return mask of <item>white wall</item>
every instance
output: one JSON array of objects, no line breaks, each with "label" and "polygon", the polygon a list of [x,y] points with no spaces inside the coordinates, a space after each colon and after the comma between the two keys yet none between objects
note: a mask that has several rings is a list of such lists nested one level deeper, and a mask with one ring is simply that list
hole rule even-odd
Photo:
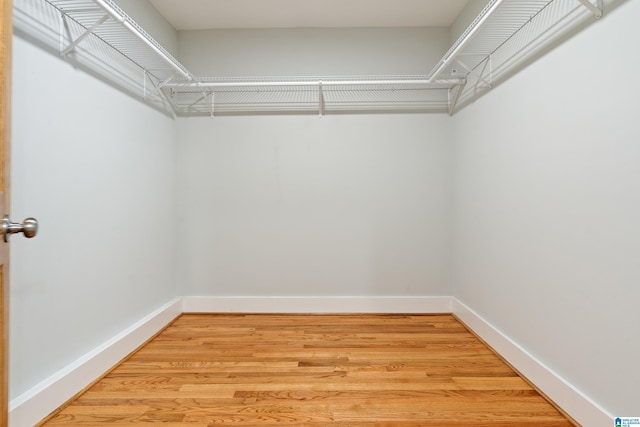
[{"label": "white wall", "polygon": [[[636,337],[640,245],[639,137],[633,94],[640,93],[633,71],[640,66],[633,17],[640,14],[638,2],[629,3],[459,113],[453,120],[441,115],[258,116],[181,119],[175,122],[17,38],[15,50],[13,217],[37,216],[42,224],[41,236],[31,241],[13,238],[11,375],[12,398],[98,345],[176,295],[251,296],[324,296],[447,295],[451,292],[573,384],[617,415],[632,415],[637,411],[640,350]],[[204,76],[374,74],[412,74],[428,72],[448,47],[448,29],[340,29],[181,32],[178,40],[181,61],[196,74]],[[618,87],[599,83],[601,76],[615,76]],[[453,269],[450,264],[450,231],[454,231]],[[559,70],[571,70],[570,78],[559,80]]]},{"label": "white wall", "polygon": [[302,76],[426,74],[448,49],[449,33],[447,28],[416,28],[289,29],[178,31],[178,42],[181,62],[196,76],[210,77],[251,76]]},{"label": "white wall", "polygon": [[639,31],[640,2],[628,1],[575,38],[562,45],[454,117],[455,161],[455,196],[453,294],[614,415],[640,414],[640,343],[638,339],[640,288],[640,131],[637,103],[640,86],[636,73],[640,66]]},{"label": "white wall", "polygon": [[[447,115],[344,115],[323,117],[309,116],[224,117],[178,120],[179,196],[181,231],[178,254],[179,281],[187,295],[321,296],[448,295],[450,188],[449,184],[450,132]],[[447,49],[448,33],[446,28],[362,29],[302,29],[191,31],[178,32],[181,61],[195,74],[207,76],[389,74],[423,74]]]},{"label": "white wall", "polygon": [[450,154],[448,117],[443,115],[354,116],[298,117],[237,117],[181,119],[178,126],[179,213],[181,228],[178,252],[179,278],[186,295],[325,296],[448,295],[449,227],[449,164]]},{"label": "white wall", "polygon": [[13,79],[12,216],[15,221],[32,215],[40,221],[41,229],[38,236],[30,241],[15,235],[11,243],[11,302],[10,377],[11,399],[16,397],[175,297],[174,250],[171,226],[174,222],[174,122],[166,116],[118,91],[18,37],[14,37]]}]

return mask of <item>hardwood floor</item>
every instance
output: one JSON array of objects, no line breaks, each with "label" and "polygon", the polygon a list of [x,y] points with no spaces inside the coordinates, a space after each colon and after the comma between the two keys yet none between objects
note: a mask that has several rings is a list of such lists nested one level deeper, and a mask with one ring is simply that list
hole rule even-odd
[{"label": "hardwood floor", "polygon": [[202,427],[221,424],[243,427],[280,425],[303,426],[469,426],[556,427],[573,425],[525,381],[451,315],[183,315],[158,336],[42,425],[51,426],[153,425]]}]

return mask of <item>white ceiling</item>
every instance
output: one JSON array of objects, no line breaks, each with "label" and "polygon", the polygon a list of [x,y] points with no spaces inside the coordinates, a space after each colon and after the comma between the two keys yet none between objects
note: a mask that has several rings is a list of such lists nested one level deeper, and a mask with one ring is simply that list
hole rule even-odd
[{"label": "white ceiling", "polygon": [[469,0],[179,0],[149,0],[177,30],[191,30],[233,28],[311,28],[334,27],[401,27],[430,26],[449,27]]}]

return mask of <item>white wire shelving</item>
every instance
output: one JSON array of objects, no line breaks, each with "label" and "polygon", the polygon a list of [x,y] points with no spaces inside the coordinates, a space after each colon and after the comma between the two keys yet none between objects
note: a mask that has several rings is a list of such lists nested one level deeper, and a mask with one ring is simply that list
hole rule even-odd
[{"label": "white wire shelving", "polygon": [[326,114],[344,112],[409,111],[441,111],[446,108],[450,87],[464,83],[463,79],[457,78],[441,79],[429,83],[427,76],[382,76],[328,77],[317,77],[248,78],[240,79],[206,78],[189,81],[173,81],[165,85],[176,108],[181,114],[200,115],[204,114],[213,115],[217,114],[273,112]]},{"label": "white wire shelving", "polygon": [[181,116],[276,113],[281,114],[329,114],[359,112],[447,112],[451,115],[463,104],[485,92],[528,59],[585,22],[602,17],[603,0],[489,0],[485,8],[428,74],[405,76],[320,76],[235,78],[195,77],[112,0],[14,0],[15,25],[49,46],[55,38],[60,55],[84,66],[160,108]]}]

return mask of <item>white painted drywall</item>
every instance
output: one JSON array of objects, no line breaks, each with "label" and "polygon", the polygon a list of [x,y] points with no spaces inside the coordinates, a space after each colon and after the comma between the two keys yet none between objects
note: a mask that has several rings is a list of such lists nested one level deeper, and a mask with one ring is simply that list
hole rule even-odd
[{"label": "white painted drywall", "polygon": [[637,334],[640,327],[640,162],[640,126],[637,103],[640,86],[636,73],[640,65],[639,30],[640,2],[628,1],[580,34],[559,47],[455,116],[454,136],[455,148],[453,294],[614,415],[629,416],[640,413],[640,341]]},{"label": "white painted drywall", "polygon": [[344,116],[286,116],[201,118],[179,119],[178,124],[178,189],[180,233],[178,251],[179,279],[185,295],[224,296],[321,296],[448,295],[450,164],[449,121],[446,115],[348,115]]},{"label": "white painted drywall", "polygon": [[220,77],[241,76],[304,76],[426,74],[447,50],[449,42],[448,28],[417,28],[290,29],[178,31],[180,61],[196,76]]},{"label": "white painted drywall", "polygon": [[[178,187],[181,227],[178,251],[178,277],[186,295],[219,296],[319,296],[448,295],[449,202],[450,120],[444,115],[395,115],[283,116],[194,118],[178,120]],[[444,28],[344,29],[232,30],[178,32],[181,60],[196,75],[240,76],[255,75],[285,75],[414,74],[425,72],[447,49],[448,31]]]},{"label": "white painted drywall", "polygon": [[[12,397],[89,351],[176,295],[173,262],[177,264],[181,295],[224,296],[368,296],[455,295],[539,359],[612,412],[631,416],[637,409],[639,347],[636,338],[640,243],[639,218],[638,126],[632,96],[640,91],[632,72],[640,63],[634,44],[638,33],[632,18],[640,13],[638,2],[627,2],[618,10],[458,114],[453,121],[442,115],[275,116],[180,119],[175,126],[165,117],[16,38],[14,113],[14,218],[35,215],[43,222],[41,236],[31,242],[14,238],[12,285]],[[198,75],[412,74],[427,72],[448,46],[448,29],[188,31],[178,37],[182,61]],[[593,83],[607,74],[625,83],[617,88]],[[449,252],[451,230],[455,241],[452,283]],[[558,80],[558,70],[576,70],[567,80]],[[451,221],[450,197],[455,197],[454,225]],[[93,235],[84,230],[99,223]],[[176,232],[177,255],[171,250]],[[60,87],[74,87],[61,96]],[[173,187],[180,191],[174,204]],[[174,180],[174,153],[178,163]]]},{"label": "white painted drywall", "polygon": [[11,243],[11,299],[10,378],[11,398],[16,397],[117,334],[176,296],[174,268],[173,229],[174,217],[174,121],[164,115],[18,37],[14,37],[12,131],[12,216],[15,221],[32,215],[40,221],[39,235],[31,241],[15,235]]}]

